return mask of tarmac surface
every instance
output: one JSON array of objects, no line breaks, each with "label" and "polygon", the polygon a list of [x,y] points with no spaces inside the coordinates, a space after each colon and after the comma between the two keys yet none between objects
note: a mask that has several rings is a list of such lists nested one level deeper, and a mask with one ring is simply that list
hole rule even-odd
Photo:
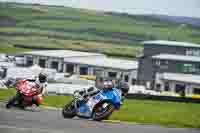
[{"label": "tarmac surface", "polygon": [[64,119],[61,114],[61,111],[57,110],[52,110],[40,108],[34,109],[21,110],[17,109],[7,109],[2,105],[0,105],[0,133],[200,133],[200,129],[196,129],[174,128],[169,128],[160,126],[148,125],[133,124],[117,123],[112,123],[96,122],[89,120],[74,118],[76,119]]}]

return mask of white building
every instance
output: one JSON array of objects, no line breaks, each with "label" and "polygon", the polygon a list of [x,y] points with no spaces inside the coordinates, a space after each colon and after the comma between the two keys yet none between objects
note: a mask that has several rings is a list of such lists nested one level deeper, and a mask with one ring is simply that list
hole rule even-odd
[{"label": "white building", "polygon": [[26,52],[19,55],[24,57],[24,65],[29,66],[36,64],[43,68],[48,68],[55,69],[59,72],[69,73],[73,74],[84,75],[93,75],[105,77],[116,78],[121,78],[123,79],[130,84],[135,83],[136,77],[137,77],[137,73],[138,63],[135,61],[116,59],[106,57],[104,54],[94,53],[83,52],[67,50],[43,50],[45,51],[40,51]]},{"label": "white building", "polygon": [[29,67],[11,67],[7,69],[6,79],[11,79],[9,78],[18,79],[35,79],[35,77],[37,77],[42,70],[44,72],[47,73],[48,77],[49,82],[50,81],[54,80],[54,78],[56,74],[56,70],[52,69],[43,69],[36,65]]},{"label": "white building", "polygon": [[175,93],[179,93],[180,90],[184,90],[185,94],[187,95],[200,94],[200,76],[198,75],[189,74],[177,73],[157,73],[156,78],[156,83],[161,85],[160,88],[162,91],[166,91]]}]

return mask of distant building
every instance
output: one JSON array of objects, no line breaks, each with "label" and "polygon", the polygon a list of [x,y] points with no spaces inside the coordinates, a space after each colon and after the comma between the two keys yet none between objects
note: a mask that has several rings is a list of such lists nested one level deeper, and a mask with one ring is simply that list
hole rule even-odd
[{"label": "distant building", "polygon": [[143,54],[139,59],[139,64],[137,81],[139,85],[140,84],[145,85],[146,87],[150,89],[154,89],[162,91],[168,91],[175,92],[177,93],[181,91],[187,94],[200,94],[200,45],[196,44],[188,43],[184,42],[166,41],[145,41],[144,43],[143,41],[144,49]]},{"label": "distant building", "polygon": [[24,57],[24,65],[27,66],[31,66],[34,64],[36,64],[43,68],[48,68],[55,69],[59,72],[69,73],[73,74],[84,75],[94,75],[104,77],[116,78],[120,78],[129,83],[129,84],[133,84],[136,82],[138,65],[136,61],[132,61],[126,60],[117,59],[109,58],[102,54],[96,53],[81,52],[68,50],[47,50],[43,51],[38,51],[26,52],[18,55],[18,57]]}]

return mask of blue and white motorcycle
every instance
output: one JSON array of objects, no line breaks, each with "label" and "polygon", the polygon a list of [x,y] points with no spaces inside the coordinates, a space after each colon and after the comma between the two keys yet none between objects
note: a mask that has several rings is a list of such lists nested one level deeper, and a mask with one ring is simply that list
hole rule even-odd
[{"label": "blue and white motorcycle", "polygon": [[114,88],[110,90],[105,91],[99,90],[95,88],[88,88],[90,89],[85,89],[81,91],[75,91],[73,96],[73,100],[66,105],[65,106],[62,111],[63,117],[66,118],[72,118],[76,116],[80,117],[81,118],[92,119],[96,121],[99,121],[104,120],[109,118],[113,112],[113,111],[118,110],[119,110],[121,105],[122,105],[122,91],[119,89]]}]

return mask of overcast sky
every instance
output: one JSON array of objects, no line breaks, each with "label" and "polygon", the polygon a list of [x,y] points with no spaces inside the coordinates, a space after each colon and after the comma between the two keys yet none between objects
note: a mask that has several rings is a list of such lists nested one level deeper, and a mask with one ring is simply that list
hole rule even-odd
[{"label": "overcast sky", "polygon": [[62,5],[74,7],[92,9],[102,10],[106,11],[110,11],[127,12],[133,14],[163,14],[177,16],[182,16],[199,17],[200,19],[200,0],[0,0],[1,1],[17,2],[32,3],[48,4],[55,5]]}]

